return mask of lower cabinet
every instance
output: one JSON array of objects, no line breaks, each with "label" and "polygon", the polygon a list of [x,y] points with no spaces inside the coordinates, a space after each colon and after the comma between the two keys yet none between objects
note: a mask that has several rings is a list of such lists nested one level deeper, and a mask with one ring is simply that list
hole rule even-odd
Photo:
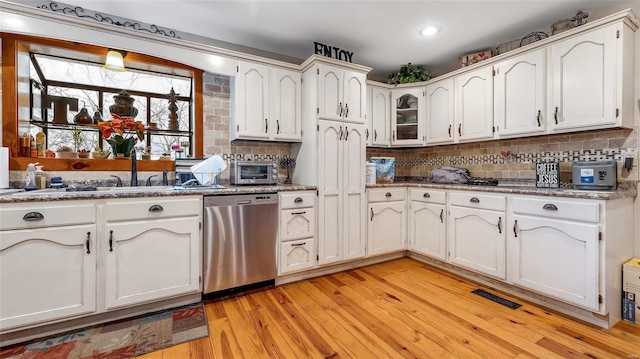
[{"label": "lower cabinet", "polygon": [[279,237],[279,275],[282,275],[314,268],[316,261],[316,215],[315,208],[316,194],[312,191],[302,191],[300,192],[286,192],[279,195],[280,216]]},{"label": "lower cabinet", "polygon": [[93,224],[29,230],[2,231],[0,238],[0,332],[14,328],[69,317],[92,313],[96,310],[96,226]]},{"label": "lower cabinet", "polygon": [[442,191],[421,189],[409,189],[410,204],[408,218],[408,235],[409,249],[415,252],[445,261],[447,256],[446,236],[447,218],[448,218],[446,206],[446,192]]},{"label": "lower cabinet", "polygon": [[407,220],[406,197],[406,188],[385,188],[369,190],[367,194],[369,203],[368,208],[367,256],[373,256],[399,251],[406,249],[406,226]]},{"label": "lower cabinet", "polygon": [[505,197],[485,195],[470,192],[466,193],[450,193],[450,200],[448,228],[449,262],[483,274],[502,280],[506,279],[505,259],[506,245],[506,235],[504,229],[506,224],[505,215]]}]

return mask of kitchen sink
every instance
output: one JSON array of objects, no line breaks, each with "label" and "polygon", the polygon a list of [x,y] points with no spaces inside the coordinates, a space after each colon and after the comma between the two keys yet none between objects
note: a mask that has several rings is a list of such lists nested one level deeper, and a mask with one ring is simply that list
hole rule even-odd
[{"label": "kitchen sink", "polygon": [[54,188],[49,188],[13,193],[14,196],[20,196],[36,194],[57,194],[72,193],[95,192],[125,193],[128,192],[144,192],[167,191],[171,191],[175,188],[172,186],[134,186],[128,187],[102,187],[80,188],[76,190],[64,188],[60,189]]}]

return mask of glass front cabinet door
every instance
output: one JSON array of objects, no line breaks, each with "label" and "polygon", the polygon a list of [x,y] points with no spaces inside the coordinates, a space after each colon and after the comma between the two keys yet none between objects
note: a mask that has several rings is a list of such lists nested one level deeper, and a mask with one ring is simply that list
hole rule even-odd
[{"label": "glass front cabinet door", "polygon": [[392,107],[393,111],[391,120],[392,122],[392,129],[391,144],[397,146],[420,145],[424,145],[424,87],[417,88],[392,89]]}]

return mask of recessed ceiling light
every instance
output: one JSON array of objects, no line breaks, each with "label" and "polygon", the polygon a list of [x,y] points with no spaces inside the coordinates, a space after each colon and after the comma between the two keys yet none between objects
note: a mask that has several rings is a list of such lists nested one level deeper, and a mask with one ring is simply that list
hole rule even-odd
[{"label": "recessed ceiling light", "polygon": [[431,36],[437,33],[439,29],[433,26],[430,26],[425,28],[420,32],[422,36]]}]

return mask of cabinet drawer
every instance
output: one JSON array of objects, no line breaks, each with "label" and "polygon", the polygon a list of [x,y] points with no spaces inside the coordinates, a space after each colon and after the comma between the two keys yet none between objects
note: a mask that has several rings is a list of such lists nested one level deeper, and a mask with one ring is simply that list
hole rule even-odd
[{"label": "cabinet drawer", "polygon": [[547,217],[558,219],[565,219],[595,223],[599,222],[599,203],[592,203],[582,202],[552,198],[540,198],[512,197],[512,209],[513,213]]},{"label": "cabinet drawer", "polygon": [[369,203],[376,202],[405,201],[407,196],[406,188],[383,188],[381,189],[372,189],[368,190],[367,196]]},{"label": "cabinet drawer", "polygon": [[410,189],[410,197],[411,201],[422,202],[427,203],[446,204],[446,192],[442,191],[427,189]]},{"label": "cabinet drawer", "polygon": [[283,274],[295,272],[312,268],[314,264],[315,252],[314,253],[315,244],[313,238],[308,238],[301,240],[282,243],[280,246],[280,251],[279,274]]},{"label": "cabinet drawer", "polygon": [[315,226],[316,228],[315,220],[316,216],[315,212],[315,208],[303,208],[301,209],[288,209],[280,211],[280,237],[281,241],[286,241],[303,238],[311,237],[315,237]]},{"label": "cabinet drawer", "polygon": [[96,212],[95,205],[90,201],[66,201],[62,202],[40,202],[9,204],[4,204],[0,210],[0,230],[22,229],[63,226],[70,225],[95,223],[96,219]]},{"label": "cabinet drawer", "polygon": [[449,196],[449,203],[450,205],[491,210],[504,211],[506,207],[506,200],[505,196],[497,195],[484,194],[473,192],[451,192]]},{"label": "cabinet drawer", "polygon": [[315,207],[315,200],[316,196],[315,192],[294,192],[290,193],[280,193],[280,208],[283,209],[298,208]]},{"label": "cabinet drawer", "polygon": [[162,198],[126,199],[111,201],[105,204],[103,210],[103,218],[107,221],[121,221],[149,219],[190,216],[197,216],[201,214],[202,209],[201,197],[173,198],[160,197]]}]

